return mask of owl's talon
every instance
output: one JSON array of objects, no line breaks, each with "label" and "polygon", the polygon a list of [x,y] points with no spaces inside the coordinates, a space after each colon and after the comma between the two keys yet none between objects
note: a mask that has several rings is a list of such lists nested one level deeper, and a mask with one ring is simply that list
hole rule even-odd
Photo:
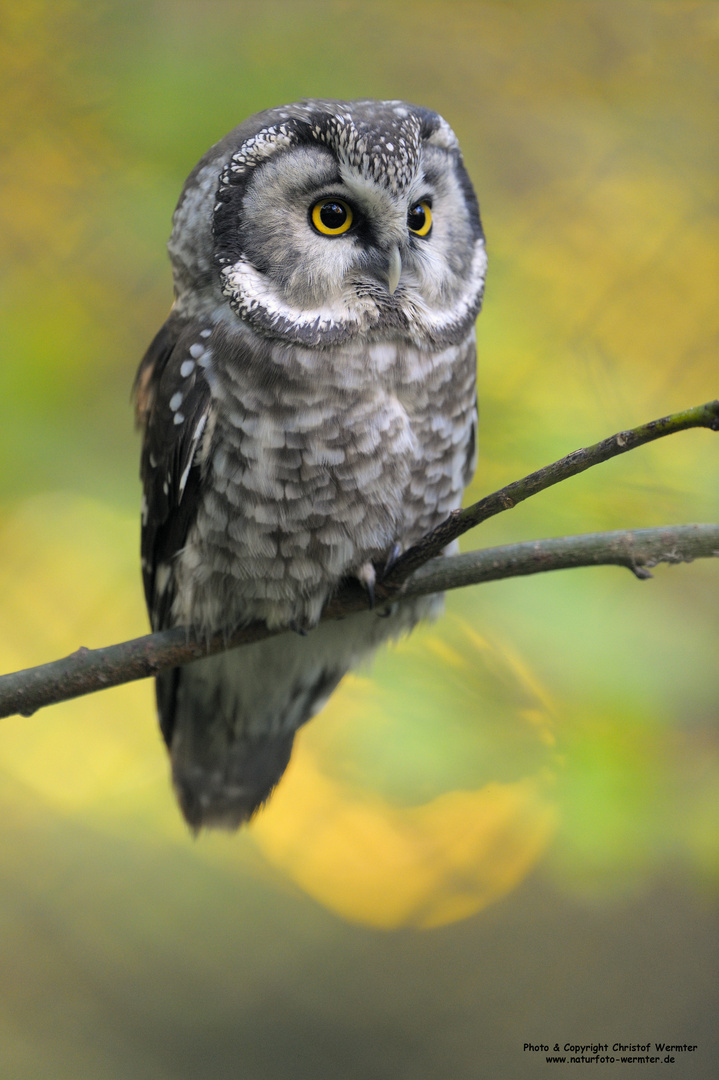
[{"label": "owl's talon", "polygon": [[374,565],[368,561],[359,568],[356,575],[357,578],[367,593],[370,611],[375,608],[375,587],[377,576]]}]

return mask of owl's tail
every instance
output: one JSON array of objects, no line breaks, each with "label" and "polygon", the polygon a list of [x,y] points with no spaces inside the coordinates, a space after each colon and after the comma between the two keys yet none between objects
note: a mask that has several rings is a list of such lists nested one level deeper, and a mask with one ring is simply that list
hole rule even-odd
[{"label": "owl's tail", "polygon": [[161,729],[171,757],[174,784],[183,814],[194,831],[207,827],[234,829],[247,821],[268,798],[287,767],[297,729],[319,711],[347,671],[372,654],[377,645],[410,630],[420,618],[433,617],[442,607],[441,595],[404,601],[393,606],[391,616],[379,619],[371,610],[337,622],[322,622],[306,636],[286,633],[161,673],[157,679],[157,697]]},{"label": "owl's tail", "polygon": [[174,787],[185,819],[195,832],[205,827],[235,830],[263,806],[288,766],[296,730],[320,709],[346,670],[310,664],[303,667],[290,663],[283,670],[272,663],[278,649],[268,649],[269,641],[198,661],[188,666],[161,673],[157,679],[157,698],[161,729],[170,752]]}]

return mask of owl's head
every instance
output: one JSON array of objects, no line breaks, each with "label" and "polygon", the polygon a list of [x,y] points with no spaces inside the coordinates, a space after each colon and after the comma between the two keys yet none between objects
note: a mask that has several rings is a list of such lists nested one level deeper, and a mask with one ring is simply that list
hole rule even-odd
[{"label": "owl's head", "polygon": [[487,260],[478,206],[454,133],[437,113],[399,101],[335,101],[311,100],[261,112],[238,127],[205,155],[188,179],[176,210],[170,244],[178,306],[241,320],[260,333],[303,345],[337,344],[360,334],[381,340],[406,339],[421,345],[449,345],[465,336],[480,309]]}]

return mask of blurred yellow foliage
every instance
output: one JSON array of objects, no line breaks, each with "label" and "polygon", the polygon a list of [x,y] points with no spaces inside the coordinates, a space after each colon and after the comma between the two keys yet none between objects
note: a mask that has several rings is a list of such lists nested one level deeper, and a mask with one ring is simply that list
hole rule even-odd
[{"label": "blurred yellow foliage", "polygon": [[545,849],[556,816],[545,792],[546,780],[529,778],[510,784],[490,784],[477,791],[452,791],[418,807],[398,808],[368,793],[348,797],[347,790],[318,769],[300,740],[287,778],[253,827],[255,837],[266,856],[305,891],[347,919],[388,929],[403,926],[430,928],[470,916],[501,897],[521,882]]}]

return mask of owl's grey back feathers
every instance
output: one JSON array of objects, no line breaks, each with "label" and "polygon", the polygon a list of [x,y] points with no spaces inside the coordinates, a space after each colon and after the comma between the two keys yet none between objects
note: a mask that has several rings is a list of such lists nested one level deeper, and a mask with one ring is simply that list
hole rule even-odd
[{"label": "owl's grey back feathers", "polygon": [[476,428],[474,319],[480,307],[486,260],[477,204],[452,131],[435,113],[400,102],[310,101],[257,114],[211,149],[192,173],[179,200],[170,245],[177,294],[173,312],[144,357],[136,381],[137,412],[143,428],[143,575],[153,628],[185,624],[204,634],[254,621],[301,630],[164,673],[158,679],[158,708],[181,806],[191,826],[240,824],[266,799],[288,762],[295,730],[318,709],[346,671],[381,643],[437,609],[437,598],[397,604],[387,619],[370,613],[314,628],[331,593],[350,575],[367,581],[393,550],[406,548],[458,506],[474,466]]}]

